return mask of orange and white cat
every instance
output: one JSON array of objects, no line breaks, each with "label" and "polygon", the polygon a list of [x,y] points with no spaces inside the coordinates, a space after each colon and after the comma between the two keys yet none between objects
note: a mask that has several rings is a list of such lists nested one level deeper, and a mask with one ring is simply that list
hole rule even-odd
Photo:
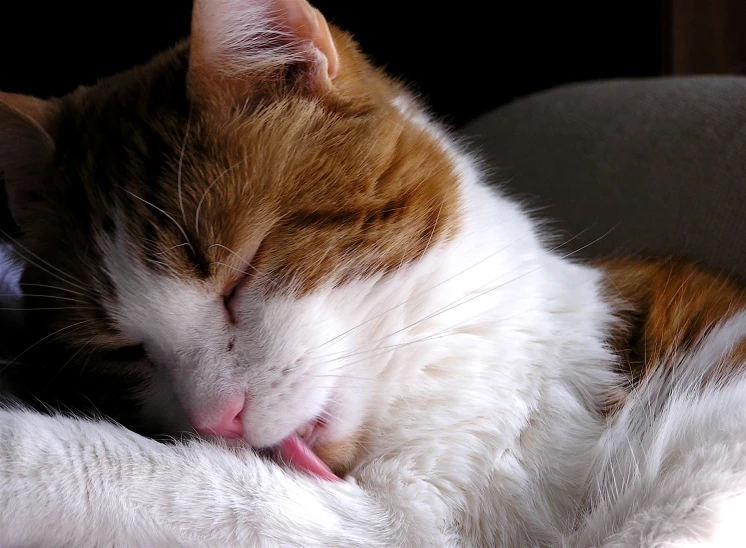
[{"label": "orange and white cat", "polygon": [[[12,245],[24,267],[21,283],[36,339],[60,338],[70,354],[46,364],[54,370],[104,371],[135,382],[140,419],[175,435],[191,429],[202,436],[163,444],[113,423],[7,405],[0,410],[0,546],[169,546],[173,545],[338,547],[445,546],[734,546],[746,536],[746,318],[740,287],[683,263],[624,260],[578,265],[548,249],[539,227],[515,204],[487,185],[473,158],[425,113],[405,89],[368,64],[348,35],[332,26],[304,0],[196,0],[190,40],[136,68],[55,100],[0,94],[0,163],[11,213],[22,234]],[[143,353],[122,361],[126,349]]]}]

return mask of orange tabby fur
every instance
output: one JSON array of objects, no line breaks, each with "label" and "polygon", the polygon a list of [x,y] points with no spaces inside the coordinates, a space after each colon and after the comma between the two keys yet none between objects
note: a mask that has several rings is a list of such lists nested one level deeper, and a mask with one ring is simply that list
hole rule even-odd
[{"label": "orange tabby fur", "polygon": [[[106,278],[91,279],[86,257],[71,255],[69,249],[82,249],[90,231],[111,231],[111,220],[106,217],[111,193],[119,194],[133,214],[125,222],[129,230],[147,244],[138,258],[148,265],[193,278],[220,298],[248,271],[254,283],[269,291],[308,292],[321,282],[344,281],[337,273],[344,268],[347,277],[385,273],[419,257],[428,246],[444,239],[458,224],[454,167],[432,135],[403,115],[391,102],[403,89],[366,63],[347,34],[333,28],[341,65],[330,90],[310,92],[305,82],[292,81],[285,69],[267,73],[266,79],[241,90],[204,78],[193,101],[199,106],[184,112],[162,102],[170,88],[181,86],[189,44],[185,43],[144,65],[53,102],[42,112],[16,96],[0,96],[1,104],[44,126],[55,138],[71,130],[83,135],[83,143],[60,141],[50,174],[48,201],[38,203],[38,220],[23,227],[27,249],[95,290],[97,297],[84,308],[46,315],[51,330],[92,320],[96,323],[60,333],[73,346],[87,342],[112,348],[126,343],[98,301],[116,298]],[[96,118],[117,118],[119,109],[142,111],[143,126],[122,127],[123,146],[141,153],[142,160],[103,197],[100,180],[121,167],[105,165],[105,156],[96,152],[104,132],[98,130]],[[49,202],[65,203],[73,196],[92,205],[93,216],[81,231],[76,207],[47,208]],[[24,274],[24,283],[71,287],[65,277],[51,285],[48,273],[31,262]],[[69,155],[68,147],[87,147],[73,153],[78,165],[59,165]],[[168,156],[166,172],[150,172],[160,156]],[[47,288],[41,293],[63,298],[66,292]],[[160,86],[150,90],[142,82],[160,78]],[[174,192],[178,178],[182,193]]]},{"label": "orange tabby fur", "polygon": [[[695,348],[714,326],[746,308],[746,290],[736,280],[704,270],[693,262],[672,258],[656,260],[643,260],[631,258],[613,258],[596,262],[606,273],[607,294],[616,307],[620,323],[612,341],[613,346],[620,356],[623,370],[630,384],[614,397],[612,409],[621,404],[629,389],[637,385],[658,367],[675,367],[678,358]],[[742,367],[746,360],[746,343],[740,345],[739,350],[724,360],[719,369],[725,375],[729,369]]]}]

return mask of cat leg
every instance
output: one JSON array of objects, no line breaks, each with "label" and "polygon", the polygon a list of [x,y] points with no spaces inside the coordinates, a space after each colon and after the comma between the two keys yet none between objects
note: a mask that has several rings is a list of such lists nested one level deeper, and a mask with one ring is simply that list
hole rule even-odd
[{"label": "cat leg", "polygon": [[163,445],[112,424],[58,416],[52,417],[25,410],[0,409],[0,546],[183,545],[315,547],[442,546],[450,544],[443,526],[444,508],[435,491],[413,479],[401,462],[370,471],[381,481],[367,489],[362,482],[327,482],[279,467],[248,450],[228,449],[197,441],[174,445]]}]

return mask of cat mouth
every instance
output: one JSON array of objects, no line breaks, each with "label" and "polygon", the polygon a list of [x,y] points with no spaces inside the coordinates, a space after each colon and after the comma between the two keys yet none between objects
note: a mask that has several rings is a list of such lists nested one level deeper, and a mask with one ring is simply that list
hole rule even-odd
[{"label": "cat mouth", "polygon": [[305,424],[277,444],[272,451],[279,461],[295,469],[327,481],[340,481],[340,478],[333,473],[327,464],[322,461],[314,452],[312,448],[318,438],[319,434],[326,426],[326,422],[320,417]]},{"label": "cat mouth", "polygon": [[[313,447],[317,445],[327,426],[327,420],[320,416],[305,423],[273,446],[257,447],[251,447],[253,451],[275,462],[279,465],[294,469],[317,478],[328,481],[342,481],[320,457],[314,452]],[[204,439],[211,440],[215,439],[229,446],[249,448],[249,442],[242,436],[228,437],[202,432],[201,435]]]}]

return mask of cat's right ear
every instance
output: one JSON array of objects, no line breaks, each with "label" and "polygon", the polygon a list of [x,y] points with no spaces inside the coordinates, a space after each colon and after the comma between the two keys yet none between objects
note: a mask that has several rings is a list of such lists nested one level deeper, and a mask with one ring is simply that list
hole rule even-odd
[{"label": "cat's right ear", "polygon": [[57,110],[54,103],[29,96],[13,94],[0,93],[0,173],[4,182],[8,209],[14,221],[22,230],[34,213],[36,204],[42,200],[50,173],[55,151],[55,142],[53,137],[57,116]]},{"label": "cat's right ear", "polygon": [[330,88],[340,69],[339,55],[328,23],[321,13],[304,0],[195,0],[193,10],[188,82],[192,99],[208,103],[215,99],[222,100],[226,93],[239,101],[252,93],[252,87],[261,78],[284,77],[284,69],[294,66],[293,77],[302,79],[302,85],[315,92],[322,92]]}]

